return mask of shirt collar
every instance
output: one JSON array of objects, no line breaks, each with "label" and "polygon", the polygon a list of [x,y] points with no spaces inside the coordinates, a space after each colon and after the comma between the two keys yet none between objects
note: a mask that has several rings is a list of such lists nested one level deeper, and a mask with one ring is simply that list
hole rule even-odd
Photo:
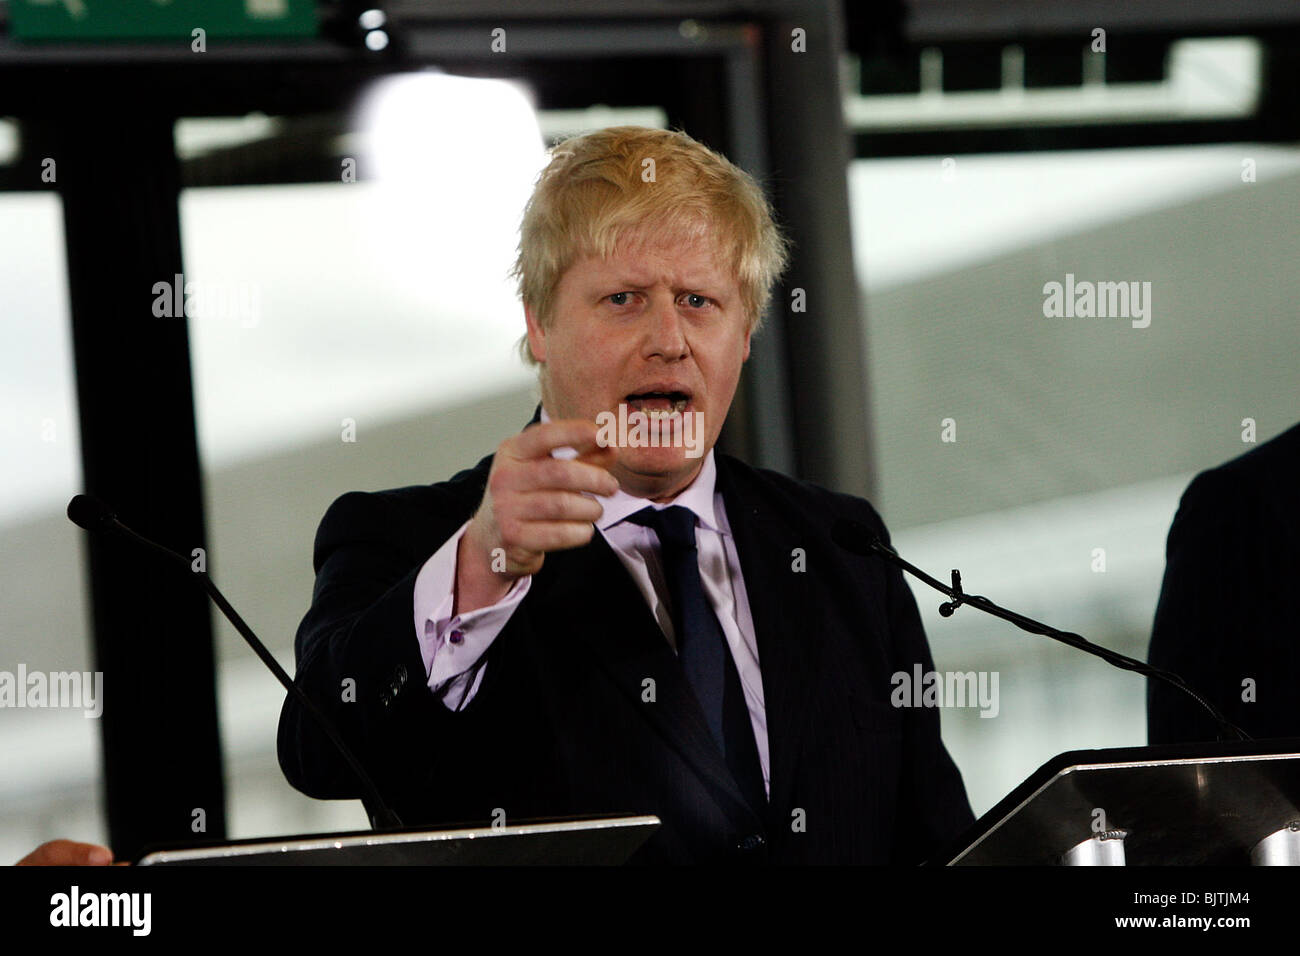
[{"label": "shirt collar", "polygon": [[[713,450],[709,449],[701,468],[693,481],[670,502],[661,503],[631,495],[620,489],[610,496],[589,495],[602,503],[603,511],[601,519],[594,524],[603,531],[615,525],[648,506],[661,509],[674,505],[683,506],[694,513],[702,527],[716,532],[725,533],[718,521],[714,504],[714,497],[716,482],[716,469]],[[572,457],[572,448],[557,448],[552,451],[553,457]],[[543,406],[539,420],[544,423],[552,420]]]}]

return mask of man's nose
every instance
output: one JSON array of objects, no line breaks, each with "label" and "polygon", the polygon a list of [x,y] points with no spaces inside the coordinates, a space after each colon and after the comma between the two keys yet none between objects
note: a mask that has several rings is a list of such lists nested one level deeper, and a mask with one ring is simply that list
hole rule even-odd
[{"label": "man's nose", "polygon": [[652,357],[656,355],[668,360],[677,360],[685,357],[689,351],[682,317],[679,312],[675,300],[670,298],[654,302],[647,316],[648,324],[644,346],[645,357]]}]

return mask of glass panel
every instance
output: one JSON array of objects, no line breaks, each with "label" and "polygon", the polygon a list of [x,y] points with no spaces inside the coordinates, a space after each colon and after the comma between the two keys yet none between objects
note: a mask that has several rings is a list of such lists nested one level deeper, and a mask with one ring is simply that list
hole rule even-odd
[{"label": "glass panel", "polygon": [[[853,163],[850,180],[859,274],[864,287],[880,507],[902,555],[943,580],[960,567],[966,590],[1144,660],[1164,566],[1164,542],[1181,493],[1194,473],[1244,453],[1243,420],[1253,419],[1260,443],[1296,423],[1295,357],[1300,351],[1294,303],[1300,293],[1293,211],[1300,202],[1300,151],[1250,143],[1185,148],[924,158]],[[1145,680],[966,608],[947,620],[935,613],[942,597],[914,582],[939,671],[999,673],[999,719],[981,719],[979,707],[944,710],[944,736],[965,775],[975,810],[984,811],[1051,755],[1074,749],[1146,744]],[[1052,283],[1086,283],[1139,283],[1125,314],[1110,317],[1046,316]]]},{"label": "glass panel", "polygon": [[[4,463],[0,470],[0,607],[4,608],[0,640],[0,787],[0,863],[11,864],[44,841],[58,837],[106,843],[106,831],[99,800],[101,757],[94,677],[72,684],[71,674],[86,675],[92,667],[83,533],[64,514],[70,497],[81,490],[82,481],[61,202],[55,193],[0,193],[0,373],[0,441]],[[6,123],[0,129],[0,155],[16,152],[17,127]]]}]

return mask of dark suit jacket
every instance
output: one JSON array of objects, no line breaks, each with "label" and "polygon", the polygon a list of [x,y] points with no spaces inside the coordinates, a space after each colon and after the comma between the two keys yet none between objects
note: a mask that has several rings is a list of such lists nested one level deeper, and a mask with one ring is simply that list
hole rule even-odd
[{"label": "dark suit jacket", "polygon": [[[1149,663],[1179,674],[1232,721],[1256,738],[1300,736],[1300,626],[1297,622],[1296,587],[1300,577],[1300,429],[1298,425],[1240,457],[1197,476],[1184,493],[1167,541],[1167,564],[1149,649]],[[1150,744],[1216,740],[1217,725],[1195,702],[1161,682],[1148,681],[1148,735]],[[1255,680],[1255,701],[1243,701],[1243,679]]]},{"label": "dark suit jacket", "polygon": [[[463,711],[452,713],[428,690],[413,621],[413,587],[420,566],[477,509],[492,459],[443,483],[339,497],[321,521],[313,554],[317,574],[313,602],[296,636],[297,680],[337,723],[405,823],[487,822],[498,807],[512,823],[529,817],[641,812],[657,814],[664,823],[633,859],[637,862],[696,863],[735,859],[783,862],[898,863],[919,861],[963,830],[973,819],[959,773],[939,739],[939,712],[890,706],[891,674],[933,665],[915,603],[899,572],[875,559],[848,555],[832,543],[829,529],[842,516],[886,532],[870,504],[717,455],[717,477],[741,561],[759,648],[771,757],[771,802],[762,814],[749,809],[711,738],[679,663],[632,579],[598,532],[586,547],[548,554],[526,597],[490,648],[482,686]],[[290,697],[282,712],[278,740],[281,768],[295,788],[319,798],[358,797],[361,790],[324,738]],[[341,683],[356,679],[356,703],[342,702]],[[803,550],[807,570],[795,571],[795,549]],[[645,680],[654,680],[654,701],[644,700]]]}]

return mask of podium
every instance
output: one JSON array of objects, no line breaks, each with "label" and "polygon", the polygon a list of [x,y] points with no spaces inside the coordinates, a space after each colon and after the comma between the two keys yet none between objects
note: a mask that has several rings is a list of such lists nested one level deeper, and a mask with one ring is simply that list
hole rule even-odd
[{"label": "podium", "polygon": [[661,823],[657,816],[631,815],[614,817],[532,821],[507,826],[442,829],[414,829],[390,831],[366,831],[267,838],[229,843],[147,849],[136,862],[139,866],[207,866],[280,865],[284,866],[501,865],[610,865],[623,864]]},{"label": "podium", "polygon": [[1068,752],[1051,759],[982,817],[945,853],[929,862],[933,865],[1166,865],[1199,866],[1300,865],[1300,737],[1260,741],[1169,745]]}]

